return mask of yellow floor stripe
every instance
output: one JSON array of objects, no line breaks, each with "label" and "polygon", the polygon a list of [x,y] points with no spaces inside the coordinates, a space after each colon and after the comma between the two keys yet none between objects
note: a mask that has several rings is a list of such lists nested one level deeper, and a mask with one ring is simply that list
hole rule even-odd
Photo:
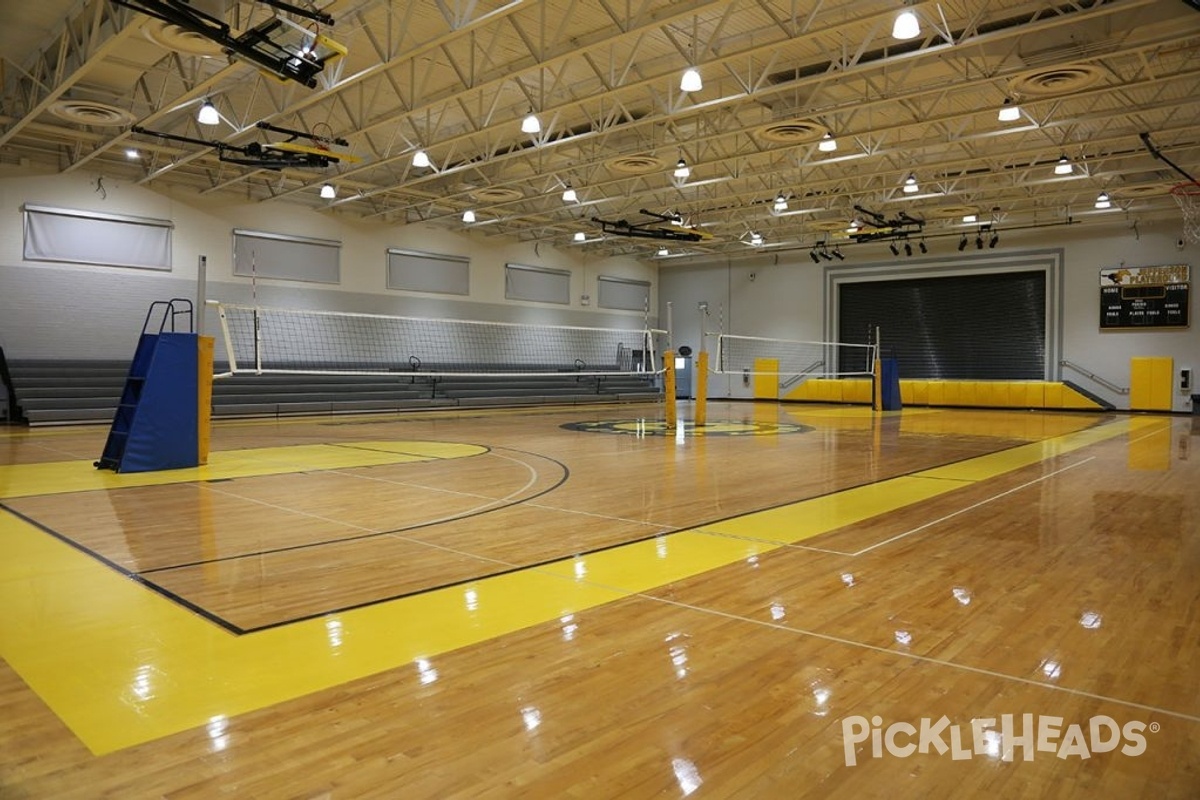
[{"label": "yellow floor stripe", "polygon": [[600,586],[618,589],[625,594],[636,593],[690,577],[774,549],[772,545],[707,536],[697,531],[687,530],[559,562],[538,568],[548,573]]},{"label": "yellow floor stripe", "polygon": [[[775,546],[692,530],[438,591],[236,637],[96,562],[90,557],[7,514],[0,514],[0,608],[0,654],[96,755],[205,725],[215,739],[229,717],[407,664],[428,681],[435,680],[437,655],[759,555]],[[786,528],[786,541],[796,541],[961,485],[929,473],[910,476],[705,527],[717,533]],[[370,448],[308,446],[222,453],[207,469],[211,475],[225,464],[231,475],[293,470],[363,465]],[[1130,423],[1115,423],[1035,445],[1017,457],[987,459],[985,468],[973,469],[974,460],[949,468],[956,478],[999,474],[1020,465],[1036,451],[1048,457],[1131,431]],[[83,483],[131,478],[143,485],[161,480],[162,472],[123,477],[93,471]]]},{"label": "yellow floor stripe", "polygon": [[[0,630],[0,647],[6,660],[95,754],[102,754],[266,706],[464,646],[616,599],[622,594],[586,582],[572,581],[533,571],[516,573],[237,638],[9,515],[0,515],[0,533],[7,553],[0,577],[0,600],[6,612]],[[33,580],[31,572],[53,569],[53,579]]]},{"label": "yellow floor stripe", "polygon": [[208,465],[193,468],[122,474],[96,469],[90,461],[49,462],[0,466],[0,499],[94,490],[156,485],[381,465],[445,458],[460,458],[484,453],[487,449],[476,445],[432,442],[393,442],[346,443],[338,445],[321,444],[249,449],[211,453]]},{"label": "yellow floor stripe", "polygon": [[904,476],[719,522],[705,525],[702,530],[731,535],[751,537],[784,543],[794,543],[848,525],[856,523],[959,488],[961,484],[941,480]]}]

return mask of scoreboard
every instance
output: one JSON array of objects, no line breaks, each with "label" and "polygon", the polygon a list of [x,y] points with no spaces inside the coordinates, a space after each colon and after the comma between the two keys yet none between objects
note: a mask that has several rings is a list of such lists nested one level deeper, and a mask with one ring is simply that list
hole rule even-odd
[{"label": "scoreboard", "polygon": [[1100,270],[1100,329],[1146,329],[1185,328],[1189,326],[1190,286],[1188,265],[1168,265],[1164,266],[1105,269]]}]

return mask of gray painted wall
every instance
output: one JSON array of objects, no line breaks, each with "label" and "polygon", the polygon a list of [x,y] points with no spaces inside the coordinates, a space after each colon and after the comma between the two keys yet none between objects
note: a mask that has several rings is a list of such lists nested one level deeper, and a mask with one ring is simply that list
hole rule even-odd
[{"label": "gray painted wall", "polygon": [[[62,176],[6,175],[0,168],[0,344],[10,359],[129,359],[151,302],[176,297],[197,299],[199,255],[207,256],[206,297],[236,303],[251,303],[252,281],[233,274],[233,228],[250,229],[341,241],[340,282],[336,286],[280,280],[258,280],[253,288],[260,305],[425,317],[640,329],[646,321],[645,313],[595,308],[599,275],[651,282],[651,325],[655,324],[657,269],[631,259],[589,259],[580,251],[507,241],[419,225],[387,226],[276,203],[237,203],[189,194],[181,197],[159,194],[142,187],[75,173]],[[169,271],[29,261],[23,259],[22,208],[23,203],[171,220],[173,265]],[[386,289],[386,252],[389,246],[470,257],[470,296],[402,292]],[[504,298],[504,265],[509,262],[571,271],[571,303],[566,305],[519,302]],[[217,332],[215,315],[207,314],[205,329],[210,335]]]}]

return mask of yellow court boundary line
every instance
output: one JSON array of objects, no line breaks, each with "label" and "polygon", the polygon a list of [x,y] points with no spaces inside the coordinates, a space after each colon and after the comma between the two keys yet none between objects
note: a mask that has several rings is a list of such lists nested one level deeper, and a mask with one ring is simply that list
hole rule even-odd
[{"label": "yellow court boundary line", "polygon": [[[844,493],[856,502],[839,504],[835,494],[545,565],[236,637],[12,515],[0,512],[0,537],[7,556],[0,565],[0,654],[95,755],[103,754],[201,726],[218,736],[228,718],[405,665],[428,672],[430,657],[573,614],[764,553],[862,519],[862,493],[882,493],[872,512],[883,513],[934,495],[910,490],[926,481],[947,491],[1130,432],[1137,420],[1117,422]],[[780,514],[808,515],[825,504],[822,521],[767,542],[723,535],[752,518],[758,530],[780,526]]]}]

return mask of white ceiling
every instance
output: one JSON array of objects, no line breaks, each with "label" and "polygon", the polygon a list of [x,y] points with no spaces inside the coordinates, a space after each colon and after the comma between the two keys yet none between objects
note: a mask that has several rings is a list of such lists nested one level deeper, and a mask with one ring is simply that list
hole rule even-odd
[{"label": "white ceiling", "polygon": [[[926,235],[960,235],[967,211],[1000,229],[1094,221],[1179,216],[1169,188],[1184,178],[1146,148],[1142,133],[1174,164],[1200,178],[1200,10],[1185,0],[914,2],[923,33],[909,42],[890,36],[900,0],[801,2],[797,0],[429,0],[422,2],[339,0],[319,6],[336,20],[321,31],[349,48],[348,56],[327,67],[315,89],[266,76],[250,64],[228,59],[204,40],[104,0],[0,0],[5,12],[0,162],[64,172],[86,169],[162,189],[302,206],[390,225],[421,222],[608,254],[655,258],[660,242],[603,234],[595,220],[645,222],[641,210],[678,214],[712,238],[669,245],[670,260],[682,254],[745,254],[750,231],[762,233],[765,249],[841,241],[857,206],[893,220],[902,212],[925,222]],[[256,128],[258,121],[345,138],[360,161],[318,170],[264,170],[220,162],[213,148],[130,133],[130,126],[241,146],[283,138]],[[262,3],[203,0],[240,32],[277,13]],[[208,96],[226,120],[214,129],[195,124],[195,112]],[[700,68],[705,86],[693,94],[679,91],[679,75],[692,62]],[[1020,120],[1000,123],[996,112],[1007,96],[1021,106]],[[532,108],[544,126],[534,137],[520,131],[520,121]],[[434,168],[414,169],[410,157],[419,146],[428,149]],[[838,150],[821,153],[816,141],[825,130],[837,138]],[[1052,168],[1063,154],[1075,163],[1073,175],[1056,176]],[[338,186],[338,198],[323,201],[317,191],[326,181]],[[681,157],[692,171],[682,182],[670,174]],[[1101,190],[1112,195],[1112,210],[1093,209]],[[917,193],[900,191],[909,174],[919,182]],[[578,192],[578,202],[562,202],[567,184]],[[787,212],[772,209],[780,192],[787,197]],[[475,210],[477,223],[462,223],[466,209]]]}]

